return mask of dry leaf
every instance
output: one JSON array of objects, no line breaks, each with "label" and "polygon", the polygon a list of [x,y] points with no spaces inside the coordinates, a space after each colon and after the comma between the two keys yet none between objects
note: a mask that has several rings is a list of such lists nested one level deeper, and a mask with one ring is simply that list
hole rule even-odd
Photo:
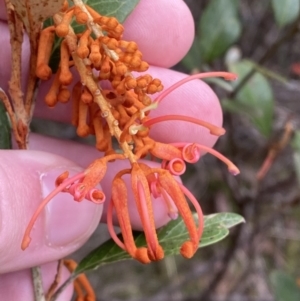
[{"label": "dry leaf", "polygon": [[24,23],[26,30],[29,35],[33,31],[39,31],[41,27],[41,23],[51,16],[58,12],[63,6],[64,0],[11,0],[11,4],[12,3],[16,12]]}]

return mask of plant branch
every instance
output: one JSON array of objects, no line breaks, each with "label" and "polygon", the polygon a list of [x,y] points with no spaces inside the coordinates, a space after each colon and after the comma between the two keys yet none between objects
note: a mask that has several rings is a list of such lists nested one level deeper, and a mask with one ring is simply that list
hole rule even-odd
[{"label": "plant branch", "polygon": [[72,274],[71,274],[69,278],[64,282],[52,296],[50,300],[51,301],[55,301],[68,285],[72,283],[76,278],[78,275],[74,273]]},{"label": "plant branch", "polygon": [[41,272],[41,268],[38,266],[31,268],[33,284],[35,297],[35,301],[46,301],[43,289],[42,278]]}]

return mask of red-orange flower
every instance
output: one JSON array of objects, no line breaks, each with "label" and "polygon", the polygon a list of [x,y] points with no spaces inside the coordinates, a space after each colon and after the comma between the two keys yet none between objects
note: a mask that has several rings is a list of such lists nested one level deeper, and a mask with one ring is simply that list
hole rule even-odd
[{"label": "red-orange flower", "polygon": [[[78,203],[86,199],[102,205],[106,198],[103,192],[95,187],[104,177],[111,161],[127,159],[130,163],[129,167],[118,172],[111,183],[111,199],[105,200],[109,203],[107,215],[108,227],[112,237],[119,246],[140,262],[146,263],[162,259],[164,255],[164,251],[159,243],[156,232],[155,217],[152,200],[159,197],[167,209],[169,218],[176,219],[179,214],[185,223],[190,239],[181,245],[180,252],[185,257],[190,258],[197,250],[203,229],[203,215],[199,204],[192,194],[180,183],[175,178],[186,171],[186,162],[193,163],[199,160],[201,151],[211,153],[227,164],[230,172],[236,175],[239,171],[236,166],[216,151],[195,141],[187,141],[175,143],[163,143],[152,138],[151,130],[156,124],[171,121],[192,123],[208,129],[211,135],[218,136],[225,134],[225,129],[194,117],[182,114],[169,113],[164,116],[150,118],[150,112],[158,107],[167,95],[188,81],[213,76],[233,80],[237,76],[227,72],[209,72],[186,77],[163,91],[161,80],[146,73],[135,77],[132,72],[145,72],[149,66],[142,58],[142,54],[135,42],[123,40],[122,36],[124,29],[115,17],[102,16],[90,7],[76,0],[71,8],[64,7],[58,14],[53,15],[54,26],[42,30],[38,52],[36,75],[44,81],[50,77],[49,59],[55,34],[63,39],[60,48],[60,63],[58,71],[45,99],[46,103],[52,107],[58,102],[66,103],[71,95],[72,103],[72,123],[77,129],[77,135],[84,137],[90,134],[96,135],[96,148],[103,153],[103,157],[94,161],[84,172],[69,178],[67,171],[58,177],[55,183],[57,187],[45,198],[33,216],[25,232],[21,248],[26,249],[30,242],[30,233],[36,219],[45,206],[57,193],[64,192],[71,194]],[[147,247],[137,248],[133,238],[128,204],[130,196],[128,189],[131,190],[145,235]],[[80,77],[80,81],[74,85],[72,93],[67,88],[74,79],[69,66],[74,66]],[[122,242],[114,232],[112,219],[115,210],[122,235]],[[153,167],[140,161],[147,156],[160,162],[160,167]],[[84,30],[76,34],[70,25],[73,18]],[[187,199],[193,203],[198,216],[198,223],[194,221]],[[108,81],[110,86],[104,91],[99,84],[102,81]],[[125,174],[130,176],[130,188],[124,181]],[[161,91],[159,96],[152,101],[150,96]],[[114,140],[118,142],[119,151],[114,148]]]},{"label": "red-orange flower", "polygon": [[[182,175],[186,169],[186,162],[194,163],[199,160],[201,151],[211,153],[227,164],[229,171],[235,175],[239,173],[238,169],[232,162],[216,151],[206,146],[195,143],[184,142],[167,144],[155,141],[149,137],[149,129],[157,123],[169,120],[173,120],[189,122],[208,128],[212,135],[219,136],[225,133],[224,129],[192,117],[179,115],[169,115],[151,119],[146,116],[147,112],[157,106],[162,99],[180,85],[192,79],[214,75],[232,79],[236,77],[231,74],[222,72],[218,73],[194,75],[183,80],[164,91],[150,106],[142,106],[128,117],[124,112],[120,120],[124,119],[119,143],[127,143],[131,138],[136,148],[131,149],[132,157],[128,158],[131,163],[131,167],[118,172],[112,182],[112,193],[107,212],[107,224],[111,236],[117,244],[134,258],[143,263],[160,260],[164,257],[164,252],[157,238],[152,202],[152,198],[160,197],[168,209],[168,214],[171,219],[176,219],[179,213],[187,228],[190,237],[189,241],[184,242],[180,249],[180,253],[187,258],[192,257],[198,248],[203,230],[203,214],[198,202],[185,186],[175,180],[174,176]],[[73,195],[75,201],[82,201],[84,198],[99,203],[104,203],[105,195],[94,187],[103,179],[106,172],[108,162],[114,160],[125,159],[129,154],[117,154],[112,152],[112,154],[108,154],[92,163],[85,171],[69,179],[67,172],[58,177],[56,183],[57,187],[42,203],[32,218],[25,233],[22,245],[23,250],[27,247],[30,241],[29,234],[36,218],[46,204],[59,192],[67,192]],[[131,177],[131,188],[148,247],[137,248],[134,241],[131,224],[128,205],[128,189],[122,177],[128,173]],[[138,159],[148,154],[161,160],[161,168],[152,168]],[[115,210],[124,241],[120,240],[114,231],[113,224],[113,212]],[[186,198],[190,200],[195,207],[198,217],[198,223],[195,222]],[[103,137],[106,145],[112,145],[107,139],[111,139],[110,134]],[[122,102],[115,102],[118,107]]]}]

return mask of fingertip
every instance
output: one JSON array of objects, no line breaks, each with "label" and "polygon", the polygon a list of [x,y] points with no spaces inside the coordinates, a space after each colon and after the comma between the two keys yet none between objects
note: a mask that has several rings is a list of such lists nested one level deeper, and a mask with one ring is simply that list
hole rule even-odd
[{"label": "fingertip", "polygon": [[[174,90],[160,102],[157,109],[151,111],[149,115],[152,118],[167,115],[175,114],[188,116],[203,120],[219,127],[222,125],[223,116],[221,106],[218,98],[211,88],[204,82],[200,80],[193,80]],[[182,142],[187,142],[203,144],[207,146],[212,147],[217,140],[218,136],[211,135],[208,129],[194,124],[181,121],[167,121],[151,126],[150,135],[158,141],[167,143]],[[149,68],[149,73],[153,76],[161,79],[165,89],[187,76],[186,74],[158,67],[153,66]],[[153,97],[157,97],[158,94]]]},{"label": "fingertip", "polygon": [[194,23],[192,15],[186,4],[181,0],[154,0],[150,1],[146,0],[142,0],[126,20],[124,24],[124,39],[137,42],[140,50],[143,54],[143,59],[150,64],[167,68],[172,66],[179,62],[188,51],[192,44],[194,37]]},{"label": "fingertip", "polygon": [[62,193],[53,198],[43,210],[34,223],[34,227],[29,237],[26,233],[22,248],[26,247],[31,237],[31,242],[26,250],[22,251],[21,244],[26,228],[31,218],[45,196],[49,194],[55,187],[55,178],[63,171],[67,170],[76,174],[82,169],[72,162],[66,159],[52,154],[26,150],[28,151],[1,151],[0,162],[0,180],[3,184],[0,188],[0,272],[8,272],[36,265],[63,257],[75,251],[88,239],[98,225],[102,212],[102,205],[97,205],[85,200],[80,203],[74,202],[72,196]]}]

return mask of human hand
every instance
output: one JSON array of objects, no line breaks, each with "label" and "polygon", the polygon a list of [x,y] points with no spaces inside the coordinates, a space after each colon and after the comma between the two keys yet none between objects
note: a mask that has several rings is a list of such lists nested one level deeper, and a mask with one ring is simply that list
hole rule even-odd
[{"label": "human hand", "polygon": [[[61,141],[36,135],[30,135],[30,150],[22,151],[1,151],[0,164],[1,168],[0,179],[2,184],[0,188],[1,223],[0,238],[0,273],[8,273],[0,276],[0,295],[4,295],[10,300],[32,300],[32,290],[29,270],[24,270],[37,265],[42,265],[45,286],[49,286],[54,277],[56,264],[54,261],[72,253],[84,243],[96,228],[102,213],[102,207],[86,201],[79,203],[72,201],[72,197],[61,193],[51,201],[36,223],[32,236],[32,242],[28,249],[21,251],[20,245],[23,234],[30,218],[40,202],[51,189],[57,176],[66,170],[77,172],[99,157],[99,152],[93,148],[68,141]],[[179,0],[175,1],[161,0],[150,1],[142,0],[124,24],[125,30],[124,39],[136,41],[143,54],[143,59],[154,65],[146,72],[161,79],[166,88],[181,79],[186,75],[166,69],[180,60],[187,51],[193,41],[194,27],[191,15],[183,1]],[[159,108],[151,113],[153,117],[166,114],[183,114],[205,120],[219,126],[222,121],[222,114],[217,97],[206,84],[200,81],[194,81],[168,95]],[[190,141],[212,146],[217,139],[207,131],[192,124],[165,122],[152,128],[153,137],[160,141],[166,142]],[[53,109],[47,108],[43,102],[43,97],[48,90],[50,83],[43,83],[39,92],[35,116],[59,121],[70,122],[70,105],[60,104]],[[10,70],[9,37],[6,22],[1,22],[1,43],[0,56],[3,63],[0,71],[1,87],[7,91]],[[107,175],[101,183],[104,192],[108,199],[110,194],[110,180],[121,167],[114,164],[108,171]],[[29,51],[27,39],[23,53],[23,71],[24,77],[23,86],[26,86],[27,66]],[[155,216],[164,224],[167,214],[159,207],[154,207]],[[140,222],[134,209],[131,221],[138,227]],[[71,288],[62,295],[60,300],[70,300]],[[67,277],[66,270],[63,277]]]}]

